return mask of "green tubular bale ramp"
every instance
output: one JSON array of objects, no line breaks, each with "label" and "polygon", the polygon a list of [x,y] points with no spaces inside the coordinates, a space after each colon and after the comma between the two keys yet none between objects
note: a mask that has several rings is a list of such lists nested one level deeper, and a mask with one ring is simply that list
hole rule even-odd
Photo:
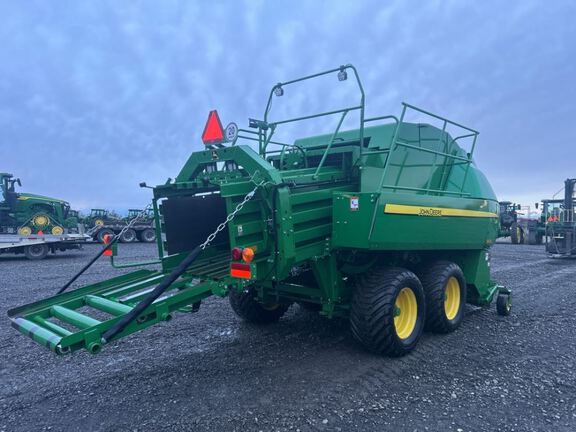
[{"label": "green tubular bale ramp", "polygon": [[[64,293],[45,300],[16,308],[8,311],[12,326],[36,342],[59,354],[64,354],[84,348],[93,353],[100,352],[102,334],[111,327],[134,307],[141,297],[138,293],[150,291],[165,274],[157,272],[138,271],[98,284],[90,285],[72,292]],[[196,275],[184,275],[171,288],[167,293],[144,311],[137,321],[128,326],[117,338],[125,336],[148,327],[161,321],[169,320],[174,312],[182,310],[187,305],[196,303],[212,294],[213,284],[211,279],[198,283]],[[104,321],[90,315],[104,315],[109,317]]]}]

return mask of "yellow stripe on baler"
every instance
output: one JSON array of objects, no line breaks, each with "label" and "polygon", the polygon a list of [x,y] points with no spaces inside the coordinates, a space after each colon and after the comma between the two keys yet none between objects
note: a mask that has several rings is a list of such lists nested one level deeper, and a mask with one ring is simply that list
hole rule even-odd
[{"label": "yellow stripe on baler", "polygon": [[496,218],[499,216],[495,213],[475,210],[470,210],[454,208],[445,208],[431,207],[407,205],[395,204],[386,204],[384,208],[384,213],[393,214],[416,215],[420,216],[437,217],[447,216],[450,217],[469,217],[492,218]]}]

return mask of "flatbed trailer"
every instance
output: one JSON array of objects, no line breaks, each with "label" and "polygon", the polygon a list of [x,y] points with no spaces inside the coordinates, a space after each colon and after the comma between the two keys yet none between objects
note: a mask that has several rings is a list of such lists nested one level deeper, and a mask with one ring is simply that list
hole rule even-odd
[{"label": "flatbed trailer", "polygon": [[90,239],[89,235],[81,234],[43,235],[36,235],[24,236],[17,234],[0,234],[0,255],[8,253],[17,254],[24,254],[29,260],[39,260],[43,259],[50,253],[56,253],[56,251],[64,251],[74,249],[78,249]]}]

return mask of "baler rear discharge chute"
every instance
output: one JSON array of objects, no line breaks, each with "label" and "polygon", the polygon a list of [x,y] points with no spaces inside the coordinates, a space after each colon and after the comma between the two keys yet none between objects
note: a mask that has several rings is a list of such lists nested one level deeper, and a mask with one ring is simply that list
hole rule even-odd
[{"label": "baler rear discharge chute", "polygon": [[[364,118],[364,91],[354,67],[347,65],[322,73],[278,84],[271,90],[263,120],[250,120],[250,129],[207,127],[204,134],[216,130],[216,138],[204,136],[207,149],[192,154],[176,178],[154,188],[153,203],[160,270],[140,270],[8,311],[14,327],[59,354],[85,348],[96,354],[104,344],[170,318],[177,312],[194,312],[207,296],[229,296],[234,311],[245,320],[262,323],[278,320],[295,301],[330,317],[349,317],[354,335],[371,351],[401,356],[414,348],[424,327],[443,333],[456,329],[462,320],[465,301],[484,306],[498,296],[498,312],[510,313],[510,292],[490,279],[489,249],[498,235],[498,203],[487,180],[471,161],[478,132],[405,103],[400,119],[392,116]],[[337,74],[340,81],[345,79],[353,73],[360,95],[360,103],[343,109],[281,121],[269,121],[272,97],[282,95],[287,86],[322,75]],[[339,116],[337,128],[330,134],[298,139],[290,144],[274,140],[277,129],[285,123]],[[442,127],[404,121],[409,112],[440,122]],[[356,111],[359,115],[358,129],[340,131],[346,117]],[[447,129],[463,129],[462,135],[452,138]],[[458,142],[470,140],[470,151],[463,150]],[[241,142],[257,143],[257,151]],[[218,121],[211,112],[209,122]]]}]

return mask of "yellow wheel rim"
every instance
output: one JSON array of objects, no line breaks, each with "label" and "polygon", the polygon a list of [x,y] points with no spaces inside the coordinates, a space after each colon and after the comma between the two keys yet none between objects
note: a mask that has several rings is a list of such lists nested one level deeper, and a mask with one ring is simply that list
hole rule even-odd
[{"label": "yellow wheel rim", "polygon": [[99,219],[97,219],[95,220],[95,224],[96,226],[100,226],[104,225],[104,224],[103,220]]},{"label": "yellow wheel rim", "polygon": [[418,315],[418,308],[415,294],[411,288],[406,287],[401,289],[396,298],[394,314],[394,324],[397,336],[401,339],[406,339],[411,336],[415,328]]},{"label": "yellow wheel rim", "polygon": [[59,226],[54,226],[51,231],[53,235],[61,235],[63,232],[63,228]]},{"label": "yellow wheel rim", "polygon": [[18,229],[18,234],[20,235],[27,236],[31,234],[32,232],[31,228],[27,226],[25,226]]},{"label": "yellow wheel rim", "polygon": [[460,285],[458,280],[454,277],[450,277],[446,285],[445,292],[444,304],[444,308],[445,314],[448,320],[453,320],[457,315],[459,311],[461,302]]},{"label": "yellow wheel rim", "polygon": [[38,227],[43,227],[49,224],[49,219],[47,216],[41,215],[37,215],[39,216],[35,216],[33,220],[34,225]]},{"label": "yellow wheel rim", "polygon": [[521,240],[522,232],[520,228],[518,227],[517,226],[517,231],[516,233],[518,241],[519,243]]}]

